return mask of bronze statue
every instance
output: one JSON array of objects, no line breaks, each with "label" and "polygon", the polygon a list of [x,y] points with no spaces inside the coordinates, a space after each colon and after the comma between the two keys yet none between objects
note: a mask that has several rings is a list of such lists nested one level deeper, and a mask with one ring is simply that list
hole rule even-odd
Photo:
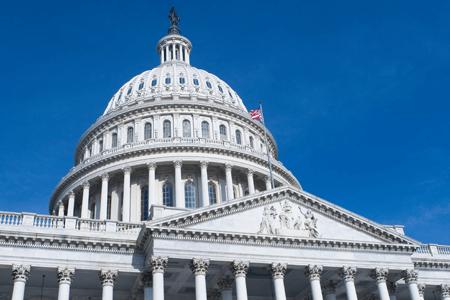
[{"label": "bronze statue", "polygon": [[175,7],[172,7],[170,11],[170,13],[168,17],[169,17],[171,25],[173,26],[177,26],[180,21],[179,17],[178,17],[176,12],[175,11]]}]

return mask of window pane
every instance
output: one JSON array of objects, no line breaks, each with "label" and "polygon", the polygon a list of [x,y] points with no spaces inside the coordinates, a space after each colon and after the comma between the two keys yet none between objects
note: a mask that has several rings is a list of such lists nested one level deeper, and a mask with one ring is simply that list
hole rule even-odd
[{"label": "window pane", "polygon": [[149,210],[148,203],[148,187],[143,187],[141,190],[141,221],[146,221],[148,217]]},{"label": "window pane", "polygon": [[220,125],[219,130],[220,128],[220,140],[225,141],[227,139],[226,128],[224,125]]},{"label": "window pane", "polygon": [[250,147],[253,148],[254,146],[254,142],[253,137],[250,136],[249,140],[250,144]]},{"label": "window pane", "polygon": [[193,184],[194,183],[189,182],[185,184],[185,207],[188,208],[194,208],[196,207],[195,202],[195,188]]},{"label": "window pane", "polygon": [[128,90],[127,95],[130,95],[132,91],[132,87],[131,86]]},{"label": "window pane", "polygon": [[208,88],[212,88],[212,87],[211,83],[207,81],[206,84]]},{"label": "window pane", "polygon": [[210,205],[217,203],[216,196],[216,188],[214,184],[209,184],[208,186],[209,202]]},{"label": "window pane", "polygon": [[236,143],[240,145],[241,145],[241,134],[239,130],[237,130],[236,133]]},{"label": "window pane", "polygon": [[139,86],[139,90],[141,90],[143,88],[144,84],[144,82],[141,82]]},{"label": "window pane", "polygon": [[183,137],[191,137],[191,130],[190,121],[188,120],[184,120],[183,123]]},{"label": "window pane", "polygon": [[117,147],[117,135],[115,132],[112,136],[112,146],[113,148]]},{"label": "window pane", "polygon": [[198,79],[193,79],[194,86],[195,85],[199,85]]},{"label": "window pane", "polygon": [[184,77],[180,77],[179,80],[180,84],[184,84],[185,82],[185,78]]},{"label": "window pane", "polygon": [[172,83],[171,82],[171,78],[169,77],[168,77],[165,79],[165,83],[168,84]]},{"label": "window pane", "polygon": [[209,138],[210,134],[209,136],[209,123],[205,121],[203,121],[202,124],[202,137],[205,138]]},{"label": "window pane", "polygon": [[165,122],[164,120],[163,127],[163,137],[166,138],[171,138],[171,122],[167,120]]},{"label": "window pane", "polygon": [[145,140],[153,138],[152,137],[152,125],[150,123],[146,123],[145,125],[144,132],[144,138]]},{"label": "window pane", "polygon": [[[152,81],[151,85],[154,86],[157,84],[157,80],[156,79],[152,80]],[[170,81],[169,82],[170,84]]]},{"label": "window pane", "polygon": [[133,128],[131,127],[129,127],[127,131],[127,143],[132,143],[133,141]]},{"label": "window pane", "polygon": [[229,91],[229,95],[232,99],[234,97],[232,95]]},{"label": "window pane", "polygon": [[167,183],[163,185],[163,205],[173,207],[173,192],[172,185],[168,183]]},{"label": "window pane", "polygon": [[99,152],[102,152],[103,150],[103,143],[102,139],[99,143]]},{"label": "window pane", "polygon": [[222,86],[218,86],[219,91],[222,93],[223,93],[223,91],[221,87]]}]

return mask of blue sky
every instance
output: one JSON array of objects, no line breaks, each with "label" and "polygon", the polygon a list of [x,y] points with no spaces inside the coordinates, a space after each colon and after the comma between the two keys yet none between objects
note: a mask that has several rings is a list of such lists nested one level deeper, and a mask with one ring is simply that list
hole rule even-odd
[{"label": "blue sky", "polygon": [[448,1],[172,1],[4,1],[0,3],[1,128],[0,159],[0,211],[48,213],[48,201],[54,187],[73,165],[73,152],[80,136],[103,112],[112,95],[132,77],[159,64],[155,43],[165,35],[170,24],[167,17],[170,7],[175,6],[180,18],[181,33],[193,42],[192,65],[215,74],[228,83],[243,99],[248,109],[257,108],[259,100],[263,102],[267,126],[277,140],[281,162],[297,176],[305,190],[379,223],[405,225],[406,234],[424,243],[450,244],[450,180],[449,176],[450,158],[449,102],[450,88],[450,25]]}]

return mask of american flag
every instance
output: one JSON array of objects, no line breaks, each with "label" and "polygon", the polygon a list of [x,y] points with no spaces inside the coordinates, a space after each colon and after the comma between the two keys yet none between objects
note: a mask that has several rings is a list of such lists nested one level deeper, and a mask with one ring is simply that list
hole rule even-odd
[{"label": "american flag", "polygon": [[250,114],[252,118],[252,119],[256,120],[257,119],[261,121],[261,122],[263,121],[262,118],[260,110],[259,109],[257,110],[252,110],[251,109]]}]

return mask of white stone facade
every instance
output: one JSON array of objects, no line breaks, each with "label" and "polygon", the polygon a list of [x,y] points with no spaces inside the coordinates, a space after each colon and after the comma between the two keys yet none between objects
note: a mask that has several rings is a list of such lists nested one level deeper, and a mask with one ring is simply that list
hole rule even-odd
[{"label": "white stone facade", "polygon": [[[161,58],[161,65],[130,80],[114,95],[105,112],[82,136],[75,150],[75,166],[58,184],[51,197],[49,207],[51,215],[0,212],[0,299],[156,299],[239,299],[315,300],[398,299],[450,299],[450,246],[425,245],[404,235],[403,226],[380,225],[304,191],[296,178],[278,160],[278,150],[274,138],[268,133],[269,157],[264,144],[264,129],[260,123],[251,119],[240,97],[224,82],[215,76],[190,66],[191,41],[179,35],[175,14],[171,11],[172,33],[158,41],[157,51]],[[273,163],[274,187],[270,183],[268,157]]]}]

